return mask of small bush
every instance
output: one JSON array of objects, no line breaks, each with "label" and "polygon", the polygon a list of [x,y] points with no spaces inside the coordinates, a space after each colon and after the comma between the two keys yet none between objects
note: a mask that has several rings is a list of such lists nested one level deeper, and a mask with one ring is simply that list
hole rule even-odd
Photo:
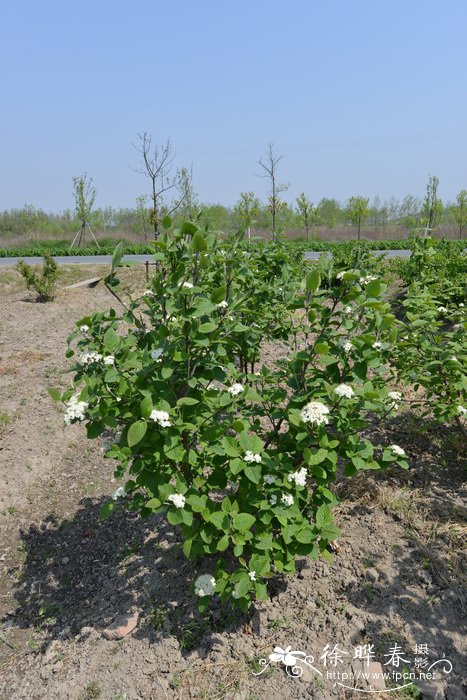
[{"label": "small bush", "polygon": [[34,271],[33,268],[22,260],[19,261],[16,266],[17,269],[25,280],[28,289],[32,289],[37,292],[37,301],[42,302],[52,301],[55,294],[55,285],[61,273],[56,262],[49,253],[44,253],[43,257],[44,263],[40,274]]}]

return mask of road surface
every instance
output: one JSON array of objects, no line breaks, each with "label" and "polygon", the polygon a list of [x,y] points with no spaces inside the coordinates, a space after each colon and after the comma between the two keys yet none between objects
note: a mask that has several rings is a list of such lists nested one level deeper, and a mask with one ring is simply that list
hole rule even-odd
[{"label": "road surface", "polygon": [[[82,256],[53,256],[58,265],[78,264],[85,265],[89,264],[100,265],[110,265],[112,256],[108,255]],[[42,257],[26,257],[22,258],[16,257],[9,257],[5,258],[0,258],[0,267],[15,265],[20,258],[30,265],[42,263]],[[411,250],[386,250],[382,251],[371,251],[373,254],[378,255],[382,254],[390,258],[398,257],[405,258],[411,255]],[[153,260],[153,256],[149,254],[145,255],[129,255],[123,256],[122,262],[142,263]],[[321,252],[309,251],[304,253],[305,260],[318,260],[321,254],[326,254],[326,251]]]}]

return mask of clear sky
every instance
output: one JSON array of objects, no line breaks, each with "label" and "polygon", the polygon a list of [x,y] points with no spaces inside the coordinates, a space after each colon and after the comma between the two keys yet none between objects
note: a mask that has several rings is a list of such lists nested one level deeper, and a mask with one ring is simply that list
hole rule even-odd
[{"label": "clear sky", "polygon": [[203,201],[233,204],[240,191],[252,190],[264,198],[267,184],[258,177],[258,160],[271,140],[282,159],[279,179],[292,184],[286,198],[290,200],[303,191],[315,201],[326,195],[343,201],[353,195],[401,197],[408,193],[422,196],[429,173],[440,177],[439,195],[451,200],[467,183],[467,0],[150,0],[0,0],[0,58],[1,82],[0,123],[0,210],[30,204],[54,211],[73,206],[72,177],[88,171],[97,189],[96,206],[134,206],[136,196],[146,192],[147,181],[131,169],[139,163],[134,146],[138,132],[147,130],[158,143],[170,138],[176,153],[176,165],[193,165],[194,187]]}]

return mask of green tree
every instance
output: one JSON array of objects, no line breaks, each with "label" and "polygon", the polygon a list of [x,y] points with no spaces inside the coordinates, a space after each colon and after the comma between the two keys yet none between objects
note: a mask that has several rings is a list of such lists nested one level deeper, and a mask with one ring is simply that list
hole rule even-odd
[{"label": "green tree", "polygon": [[327,227],[332,228],[345,219],[345,215],[343,215],[342,209],[340,204],[337,200],[328,198],[322,198],[318,204],[318,208],[320,213],[320,219]]},{"label": "green tree", "polygon": [[193,187],[192,169],[182,168],[179,174],[179,181],[177,185],[177,189],[179,193],[179,198],[174,203],[174,208],[169,212],[169,216],[173,211],[177,210],[182,219],[192,221],[198,221],[203,209],[199,203],[198,196]]},{"label": "green tree", "polygon": [[250,191],[251,192],[242,192],[239,199],[234,206],[234,215],[239,219],[241,228],[247,231],[248,239],[251,239],[251,228],[260,213],[260,203],[257,197],[255,197],[254,193]]},{"label": "green tree", "polygon": [[305,193],[302,193],[296,200],[296,212],[300,218],[304,229],[307,241],[309,240],[310,234],[314,227],[320,220],[319,208],[312,203],[306,196]]},{"label": "green tree", "polygon": [[356,228],[358,241],[360,239],[362,226],[365,222],[370,214],[369,203],[369,198],[365,198],[361,196],[351,197],[348,202],[346,211],[348,219],[355,228]]},{"label": "green tree", "polygon": [[456,204],[452,206],[451,212],[452,218],[453,218],[458,230],[459,239],[462,239],[464,229],[467,225],[467,190],[463,189],[459,193],[456,198]]},{"label": "green tree", "polygon": [[422,217],[422,224],[427,231],[433,231],[439,226],[443,213],[443,204],[441,199],[437,196],[437,192],[439,183],[439,179],[435,176],[430,175],[428,181],[426,189],[426,193],[423,204]]},{"label": "green tree", "polygon": [[73,183],[75,203],[75,217],[79,224],[79,229],[71,245],[72,248],[76,241],[79,248],[81,243],[85,244],[86,230],[88,229],[97,246],[98,244],[90,225],[96,194],[96,190],[93,184],[92,178],[88,178],[86,173],[82,176],[73,177]]}]

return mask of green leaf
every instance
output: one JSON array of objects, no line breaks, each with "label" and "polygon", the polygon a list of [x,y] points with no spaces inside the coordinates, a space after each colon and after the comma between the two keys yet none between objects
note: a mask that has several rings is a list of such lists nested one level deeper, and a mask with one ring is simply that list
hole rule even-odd
[{"label": "green leaf", "polygon": [[218,325],[212,322],[207,322],[205,323],[200,324],[199,328],[199,332],[204,334],[205,333],[211,333],[216,330],[217,326]]},{"label": "green leaf", "polygon": [[264,583],[260,582],[255,582],[255,586],[256,598],[259,600],[266,601],[264,600],[269,600],[269,597],[266,585]]},{"label": "green leaf", "polygon": [[162,221],[162,227],[167,230],[168,229],[170,229],[172,225],[172,221],[171,217],[167,215],[167,216],[164,217]]},{"label": "green leaf", "polygon": [[184,221],[181,226],[181,233],[186,236],[193,236],[198,229],[198,227],[193,223],[188,221]]},{"label": "green leaf", "polygon": [[215,304],[225,300],[226,294],[226,286],[224,285],[214,290],[211,294],[211,301]]},{"label": "green leaf", "polygon": [[206,508],[207,498],[206,496],[199,496],[195,494],[191,494],[186,500],[193,510],[195,512],[201,513]]},{"label": "green leaf", "polygon": [[183,518],[181,513],[178,509],[174,510],[170,508],[167,512],[167,519],[170,524],[174,525],[178,525],[182,523],[183,522]]},{"label": "green leaf", "polygon": [[[316,465],[322,463],[326,459],[328,455],[328,451],[320,447],[315,454],[311,453],[311,451],[307,451],[306,460],[309,465]],[[304,456],[305,458],[305,451]]]},{"label": "green leaf", "polygon": [[225,512],[221,511],[216,511],[210,515],[209,521],[219,530],[225,530],[228,526],[228,518]]},{"label": "green leaf", "polygon": [[225,534],[217,543],[216,547],[217,551],[224,551],[228,548],[229,544],[229,538],[227,534]]},{"label": "green leaf", "polygon": [[333,524],[327,524],[321,531],[321,537],[329,541],[333,541],[339,536],[340,532],[339,528]]},{"label": "green leaf", "polygon": [[324,355],[328,355],[329,353],[329,347],[328,343],[324,342],[318,342],[314,344],[314,349],[317,354]]},{"label": "green leaf", "polygon": [[99,513],[100,520],[104,521],[109,518],[109,517],[113,511],[115,506],[114,502],[110,501],[102,505],[100,511],[100,515]]},{"label": "green leaf", "polygon": [[366,291],[369,296],[375,298],[379,297],[386,287],[386,286],[378,280],[371,280],[366,286]]},{"label": "green leaf", "polygon": [[296,534],[296,540],[301,543],[307,544],[312,542],[316,539],[316,535],[313,530],[311,526],[306,526]]},{"label": "green leaf", "polygon": [[259,484],[261,479],[261,466],[258,464],[248,464],[244,469],[245,476],[251,481],[256,484]]},{"label": "green leaf", "polygon": [[113,275],[115,269],[119,266],[124,253],[124,244],[121,240],[115,248],[112,258],[111,267],[111,275]]},{"label": "green leaf", "polygon": [[147,429],[147,423],[141,420],[133,423],[130,427],[128,431],[127,438],[127,442],[129,447],[133,447],[141,441],[146,433]]},{"label": "green leaf", "polygon": [[94,439],[103,433],[105,427],[103,423],[97,421],[93,421],[88,423],[86,427],[88,439]]},{"label": "green leaf", "polygon": [[181,508],[180,512],[183,523],[188,526],[191,527],[193,522],[193,517],[194,517],[192,512]]},{"label": "green leaf", "polygon": [[140,408],[141,412],[141,416],[144,418],[149,418],[150,415],[153,409],[153,406],[152,401],[150,397],[146,397],[141,401]]},{"label": "green leaf", "polygon": [[118,346],[119,339],[117,334],[113,328],[109,328],[105,333],[103,338],[104,346],[107,350],[112,351]]},{"label": "green leaf", "polygon": [[312,293],[316,292],[320,285],[321,280],[320,273],[318,269],[314,269],[306,278],[306,290]]},{"label": "green leaf", "polygon": [[57,402],[61,400],[61,394],[59,390],[55,388],[51,387],[47,389],[47,390],[53,401]]},{"label": "green leaf", "polygon": [[191,406],[199,403],[199,400],[191,397],[183,397],[177,401],[177,405],[180,406]]},{"label": "green leaf", "polygon": [[146,504],[146,508],[148,508],[152,510],[154,510],[158,509],[161,505],[161,501],[157,498],[151,498]]},{"label": "green leaf", "polygon": [[327,524],[332,522],[332,514],[330,509],[327,504],[322,504],[317,510],[315,518],[317,526],[321,529]]},{"label": "green leaf", "polygon": [[248,513],[238,513],[233,516],[233,525],[235,529],[242,531],[248,530],[252,527],[256,520],[256,518]]},{"label": "green leaf", "polygon": [[197,253],[203,252],[207,250],[207,243],[205,238],[203,234],[200,230],[197,230],[193,236],[191,245],[194,252]]}]

